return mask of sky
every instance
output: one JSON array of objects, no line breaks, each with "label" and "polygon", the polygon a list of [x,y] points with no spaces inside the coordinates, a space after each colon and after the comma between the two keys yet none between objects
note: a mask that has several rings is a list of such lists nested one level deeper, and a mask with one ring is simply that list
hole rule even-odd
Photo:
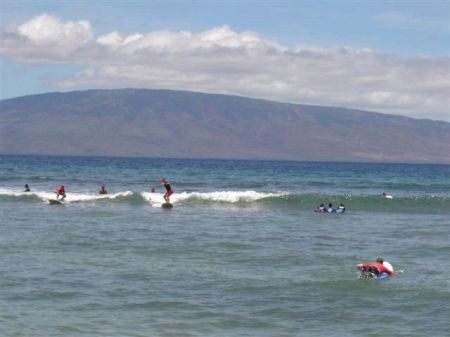
[{"label": "sky", "polygon": [[116,88],[139,88],[180,90],[237,95],[283,102],[344,107],[419,118],[450,121],[450,2],[446,0],[373,0],[312,1],[234,0],[184,1],[178,0],[42,1],[0,0],[0,99],[48,92]]}]

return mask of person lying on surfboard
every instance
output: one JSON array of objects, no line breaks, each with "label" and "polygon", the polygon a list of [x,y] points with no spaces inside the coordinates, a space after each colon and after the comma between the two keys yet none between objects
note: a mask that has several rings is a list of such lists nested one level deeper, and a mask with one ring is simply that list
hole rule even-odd
[{"label": "person lying on surfboard", "polygon": [[170,197],[173,193],[173,191],[168,181],[164,178],[160,179],[161,184],[166,188],[166,192],[163,197],[166,202],[169,203],[170,203]]},{"label": "person lying on surfboard", "polygon": [[393,273],[393,269],[391,265],[383,260],[383,258],[377,258],[375,262],[370,262],[362,264],[362,263],[356,265],[357,268],[362,271],[367,271],[376,275],[377,276],[383,273],[390,275],[394,274]]},{"label": "person lying on surfboard", "polygon": [[56,200],[59,200],[59,197],[62,196],[61,201],[63,201],[65,199],[66,195],[64,186],[60,185],[61,186],[57,186],[54,191],[56,195]]}]

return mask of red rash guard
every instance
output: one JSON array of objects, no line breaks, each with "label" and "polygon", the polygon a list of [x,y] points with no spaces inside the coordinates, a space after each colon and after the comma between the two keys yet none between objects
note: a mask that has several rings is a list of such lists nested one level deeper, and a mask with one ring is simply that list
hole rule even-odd
[{"label": "red rash guard", "polygon": [[368,262],[370,263],[363,264],[362,267],[363,269],[367,269],[369,267],[374,267],[378,269],[380,273],[387,273],[388,275],[392,275],[392,272],[388,269],[381,263],[377,262]]}]

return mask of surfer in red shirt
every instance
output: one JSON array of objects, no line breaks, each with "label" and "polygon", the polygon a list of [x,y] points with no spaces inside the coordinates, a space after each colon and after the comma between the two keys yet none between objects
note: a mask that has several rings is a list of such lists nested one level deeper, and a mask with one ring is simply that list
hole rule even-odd
[{"label": "surfer in red shirt", "polygon": [[62,196],[61,200],[64,200],[66,196],[65,190],[64,186],[60,185],[61,186],[57,186],[54,191],[56,195],[56,200],[60,199],[59,198],[59,196]]},{"label": "surfer in red shirt", "polygon": [[166,202],[169,203],[170,203],[170,197],[173,193],[173,191],[168,181],[164,178],[160,179],[160,181],[166,189],[166,192],[163,197]]},{"label": "surfer in red shirt", "polygon": [[362,264],[357,264],[356,266],[359,270],[364,271],[368,271],[378,276],[379,275],[383,273],[385,273],[389,275],[389,276],[393,274],[393,270],[391,270],[384,265],[383,262],[384,262],[383,258],[377,258],[375,262],[370,262]]}]

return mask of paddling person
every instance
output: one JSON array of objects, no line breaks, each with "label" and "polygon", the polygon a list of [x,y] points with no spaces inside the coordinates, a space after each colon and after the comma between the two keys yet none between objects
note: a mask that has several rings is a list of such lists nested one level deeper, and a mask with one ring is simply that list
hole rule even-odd
[{"label": "paddling person", "polygon": [[63,185],[60,185],[56,187],[54,191],[56,195],[56,200],[59,200],[59,197],[62,196],[61,201],[63,201],[65,199],[66,195],[65,189]]},{"label": "paddling person", "polygon": [[25,188],[24,192],[30,192],[31,191],[28,184],[25,184]]},{"label": "paddling person", "polygon": [[104,195],[102,194],[106,194],[108,193],[107,190],[106,190],[104,185],[102,185],[99,191],[99,194]]},{"label": "paddling person", "polygon": [[393,199],[393,197],[392,196],[387,194],[388,193],[383,192],[382,195],[383,198],[388,199]]},{"label": "paddling person", "polygon": [[356,265],[357,268],[361,271],[366,271],[371,273],[377,276],[383,273],[385,273],[390,276],[392,275],[394,271],[390,263],[386,262],[385,263],[383,258],[377,258],[375,262],[361,263]]},{"label": "paddling person", "polygon": [[163,197],[166,202],[169,203],[170,203],[170,197],[173,193],[173,191],[167,179],[163,178],[161,179],[160,180],[161,184],[166,188],[166,192]]}]

